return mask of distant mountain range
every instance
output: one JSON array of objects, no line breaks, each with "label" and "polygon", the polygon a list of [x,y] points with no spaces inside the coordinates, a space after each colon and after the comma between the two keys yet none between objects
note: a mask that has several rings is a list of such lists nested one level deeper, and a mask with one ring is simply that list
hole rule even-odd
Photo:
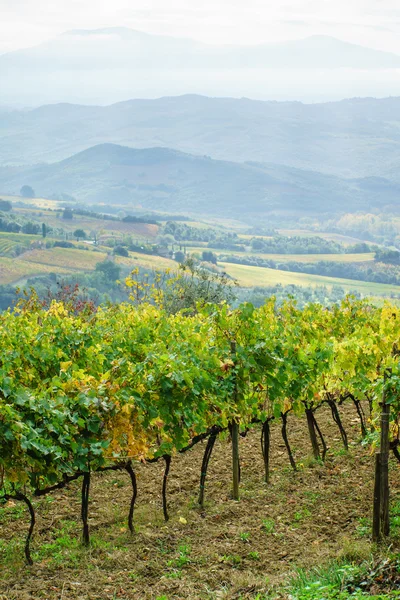
[{"label": "distant mountain range", "polygon": [[370,210],[374,208],[396,210],[400,209],[400,186],[383,179],[375,178],[349,180],[284,166],[255,163],[241,164],[192,155],[165,148],[134,149],[112,144],[101,144],[84,151],[58,163],[25,167],[0,167],[0,193],[18,193],[22,185],[31,185],[38,195],[50,197],[64,193],[76,197],[79,201],[89,203],[127,204],[144,208],[204,215],[240,216],[245,219],[261,218],[269,213],[314,214],[328,213],[333,215],[351,211]]},{"label": "distant mountain range", "polygon": [[[85,102],[98,101],[105,103],[130,97],[153,97],[169,94],[173,95],[187,91],[204,93],[210,95],[236,95],[244,94],[253,97],[293,96],[293,90],[297,89],[297,97],[302,97],[308,86],[310,94],[323,94],[324,74],[325,70],[379,70],[400,68],[400,56],[353,44],[326,36],[314,36],[304,39],[272,44],[248,46],[214,46],[188,39],[154,35],[126,28],[106,28],[94,30],[74,30],[34,47],[8,53],[0,56],[0,80],[6,84],[2,88],[2,101],[34,105],[61,100]],[[342,78],[337,72],[328,74],[328,78]],[[305,73],[309,70],[322,70],[318,75]]]},{"label": "distant mountain range", "polygon": [[245,99],[217,98],[187,95],[153,100],[133,100],[104,107],[63,104],[43,106],[34,110],[20,111],[0,110],[0,164],[27,164],[58,161],[100,143],[111,143],[138,148],[165,147],[212,158],[238,162],[253,161],[278,164],[350,178],[373,176],[387,178],[400,183],[400,98],[375,99],[371,98],[345,100],[340,102],[307,105],[299,102],[264,102]]}]

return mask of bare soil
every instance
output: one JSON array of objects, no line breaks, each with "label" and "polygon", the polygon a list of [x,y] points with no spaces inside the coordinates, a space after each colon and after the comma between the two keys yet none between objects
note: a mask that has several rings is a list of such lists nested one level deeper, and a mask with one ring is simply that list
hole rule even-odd
[{"label": "bare soil", "polygon": [[[23,556],[23,542],[28,526],[27,512],[24,507],[13,502],[0,509],[0,600],[109,600],[117,598],[141,600],[204,599],[227,599],[286,598],[285,593],[276,591],[300,567],[309,568],[339,557],[357,561],[372,555],[369,521],[372,511],[373,473],[373,457],[369,448],[360,444],[360,427],[354,407],[349,404],[340,408],[350,442],[350,452],[344,453],[338,430],[327,408],[318,411],[316,417],[329,445],[325,464],[320,464],[310,459],[311,450],[305,418],[288,417],[288,433],[299,469],[294,473],[290,466],[278,423],[272,426],[271,482],[265,485],[260,443],[260,432],[257,427],[240,440],[241,466],[241,495],[239,503],[231,499],[231,459],[229,439],[217,440],[211,459],[206,483],[205,510],[198,509],[197,500],[200,469],[205,442],[185,454],[173,458],[168,484],[169,521],[164,523],[161,502],[163,462],[137,466],[138,496],[135,511],[135,534],[131,536],[126,523],[131,493],[129,477],[124,473],[95,474],[92,478],[89,512],[90,516],[91,544],[87,549],[80,545],[80,482],[71,483],[69,487],[35,501],[37,523],[31,547],[35,565],[27,567]],[[392,502],[400,501],[400,473],[397,464],[391,463]],[[398,550],[398,542],[394,537],[392,550]]]}]

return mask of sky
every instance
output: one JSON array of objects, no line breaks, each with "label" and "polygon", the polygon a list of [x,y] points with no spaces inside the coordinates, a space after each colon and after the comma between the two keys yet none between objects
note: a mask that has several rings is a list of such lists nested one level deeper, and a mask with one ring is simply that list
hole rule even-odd
[{"label": "sky", "polygon": [[52,38],[67,30],[121,26],[129,27],[150,33],[193,38],[207,43],[224,44],[247,44],[264,43],[304,38],[310,35],[330,35],[343,40],[379,49],[400,53],[400,0],[201,0],[149,0],[145,3],[137,0],[0,0],[0,53],[35,45]]}]

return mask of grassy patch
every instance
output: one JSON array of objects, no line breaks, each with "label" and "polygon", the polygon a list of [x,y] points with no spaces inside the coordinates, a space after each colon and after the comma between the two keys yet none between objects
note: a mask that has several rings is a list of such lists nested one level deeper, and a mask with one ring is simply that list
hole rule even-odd
[{"label": "grassy patch", "polygon": [[375,296],[390,295],[391,293],[400,294],[400,286],[386,284],[382,284],[360,281],[300,273],[295,273],[274,269],[227,263],[219,263],[226,273],[237,280],[239,284],[246,287],[267,286],[279,284],[286,285],[294,284],[307,287],[324,286],[330,288],[333,286],[339,286],[348,291],[357,291],[365,295]]}]

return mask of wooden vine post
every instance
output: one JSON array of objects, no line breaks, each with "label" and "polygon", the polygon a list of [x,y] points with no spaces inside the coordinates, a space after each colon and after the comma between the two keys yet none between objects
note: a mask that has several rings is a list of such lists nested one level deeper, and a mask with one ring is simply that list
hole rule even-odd
[{"label": "wooden vine post", "polygon": [[[376,453],[375,460],[375,476],[374,495],[373,518],[373,529],[372,536],[374,542],[380,542],[383,538],[388,536],[390,531],[389,518],[389,475],[388,468],[390,443],[389,445],[389,438],[390,405],[386,401],[386,394],[384,386],[381,405],[381,424],[380,451]],[[386,383],[387,376],[385,372],[384,381]]]},{"label": "wooden vine post", "polygon": [[[233,419],[231,425],[232,454],[232,463],[233,489],[232,496],[234,500],[239,500],[239,483],[240,477],[239,454],[239,425],[236,419]],[[231,340],[231,352],[234,369],[236,366],[236,342]],[[237,401],[237,388],[236,373],[234,373],[234,396],[235,404]]]}]

